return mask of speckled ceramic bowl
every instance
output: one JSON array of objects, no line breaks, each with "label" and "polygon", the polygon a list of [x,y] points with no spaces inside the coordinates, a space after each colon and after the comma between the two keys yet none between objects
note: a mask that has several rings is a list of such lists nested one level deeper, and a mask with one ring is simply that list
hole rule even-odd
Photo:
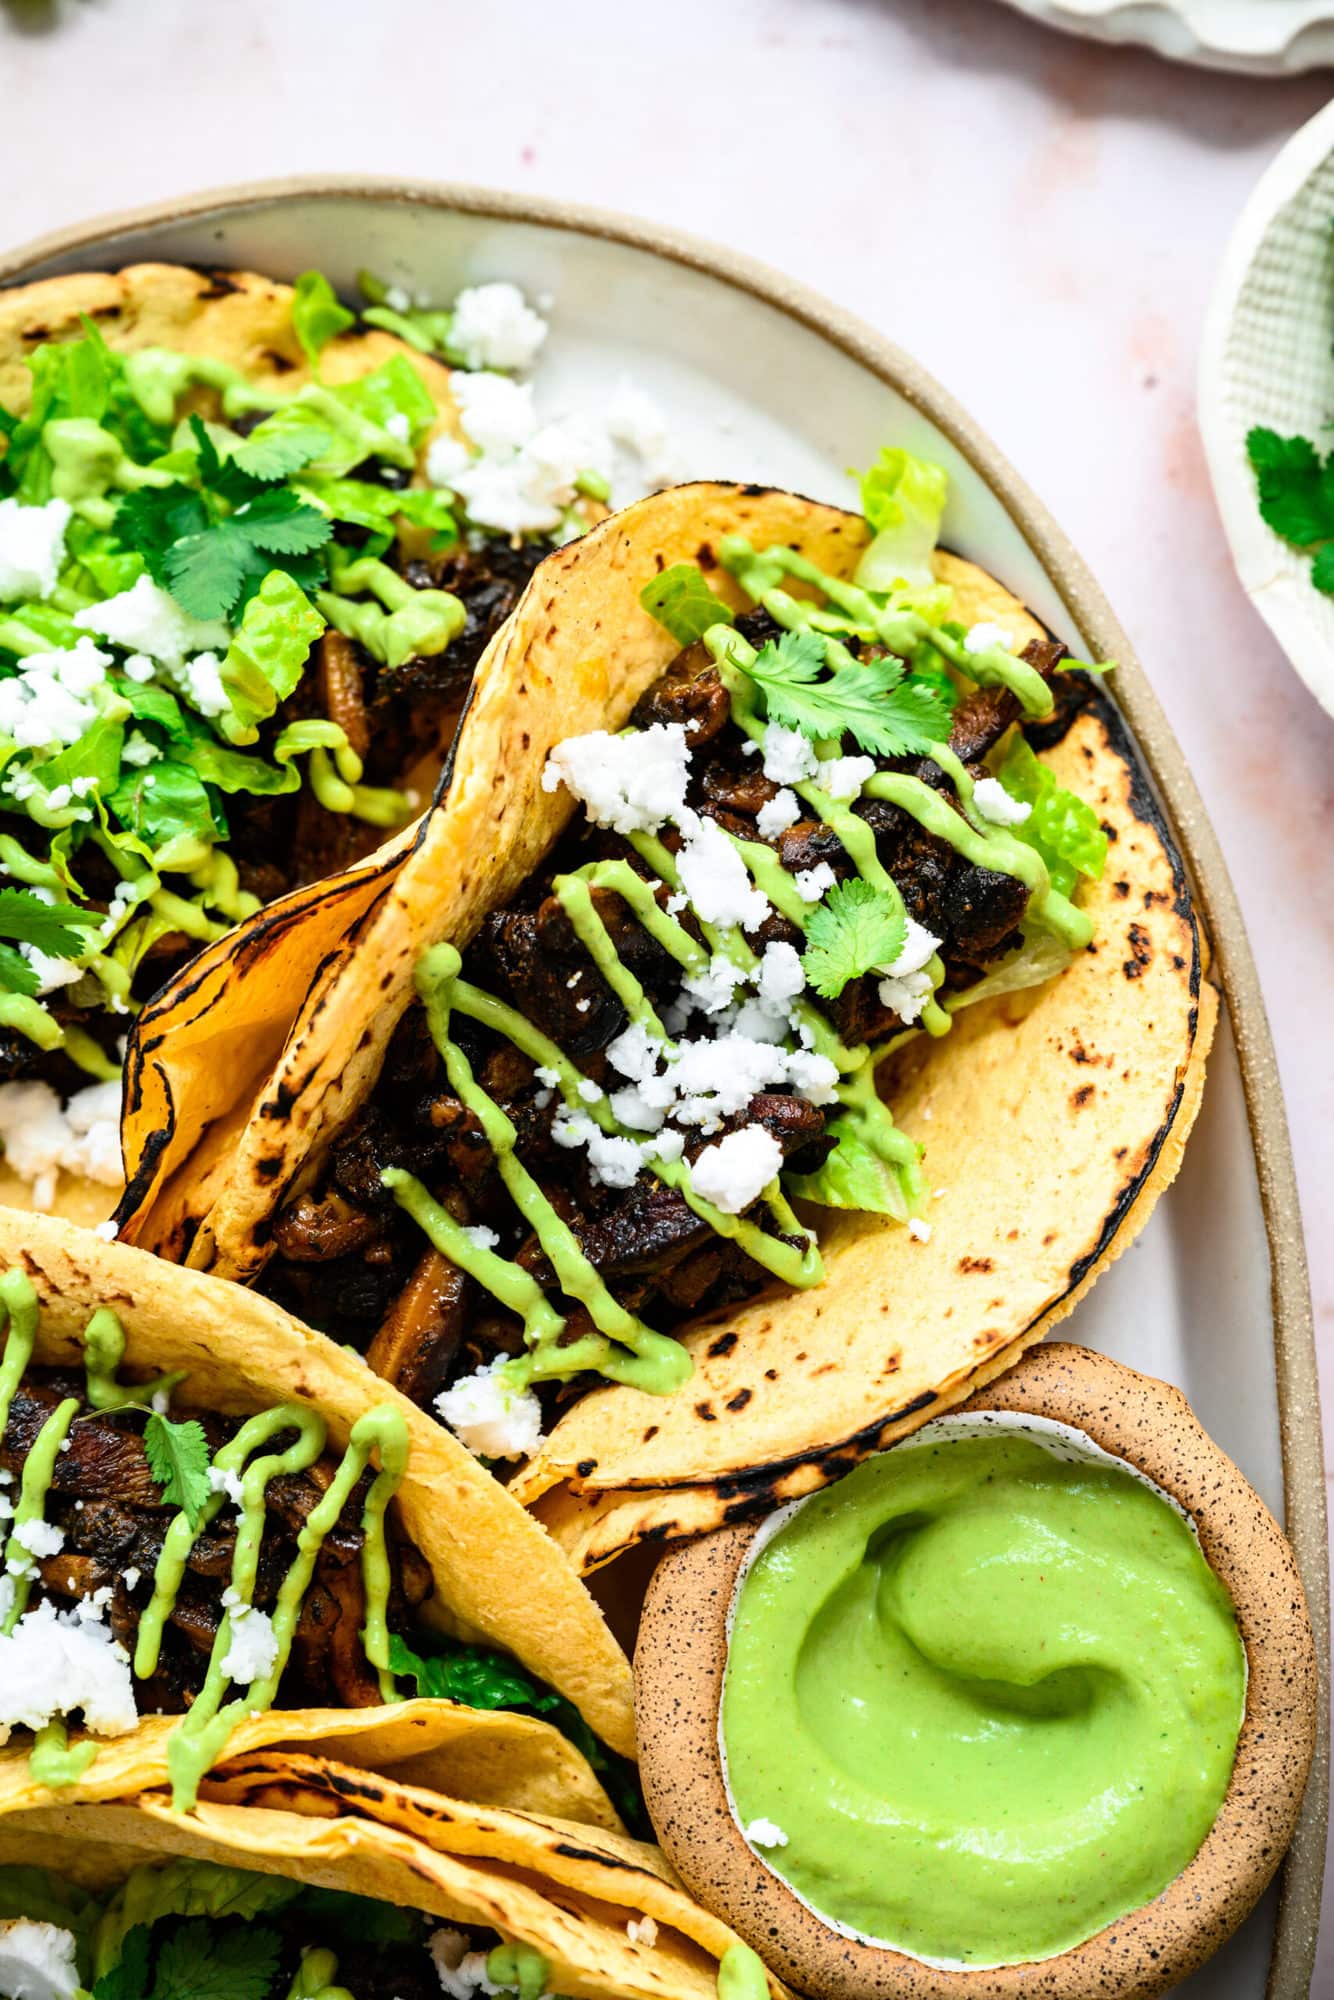
[{"label": "speckled ceramic bowl", "polygon": [[737,1579],[757,1530],[752,1523],[682,1546],[659,1565],[645,1605],[634,1667],[644,1793],[660,1841],[692,1893],[734,1925],[785,1980],[817,2000],[1144,2000],[1164,1993],[1209,1957],[1245,1918],[1276,1871],[1296,1824],[1316,1738],[1318,1698],[1317,1652],[1291,1547],[1253,1488],[1202,1429],[1179,1391],[1072,1344],[1036,1349],[1010,1373],[962,1406],[965,1411],[1026,1412],[1070,1426],[1144,1473],[1181,1505],[1196,1525],[1204,1555],[1231,1592],[1248,1661],[1247,1705],[1230,1786],[1213,1827],[1194,1859],[1159,1897],[1071,1950],[1037,1962],[990,1969],[944,1970],[900,1952],[855,1942],[825,1925],[754,1855],[730,1811],[718,1750],[718,1716],[726,1654],[726,1623]]}]

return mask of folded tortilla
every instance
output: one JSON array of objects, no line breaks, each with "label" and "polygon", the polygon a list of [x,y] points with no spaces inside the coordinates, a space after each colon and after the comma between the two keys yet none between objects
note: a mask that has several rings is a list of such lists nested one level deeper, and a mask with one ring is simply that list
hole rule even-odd
[{"label": "folded tortilla", "polygon": [[[1198,1104],[1218,1006],[1184,868],[1111,700],[1091,682],[1071,719],[1026,730],[1059,779],[1094,804],[1112,842],[1104,878],[1081,897],[1096,926],[1094,943],[1048,984],[963,1008],[943,1041],[914,1040],[884,1067],[897,1123],[921,1144],[935,1202],[927,1242],[878,1215],[820,1212],[826,1282],[808,1293],[763,1293],[684,1330],[696,1372],[669,1397],[607,1386],[577,1400],[512,1486],[586,1570],[643,1539],[695,1534],[813,1488],[990,1381],[1060,1318],[1136,1235],[1176,1171]],[[330,1142],[364,1104],[411,992],[414,963],[439,938],[462,947],[540,862],[572,813],[568,794],[543,791],[540,774],[554,745],[586,730],[619,728],[680,648],[638,601],[646,579],[733,534],[796,548],[827,573],[850,578],[867,539],[862,519],[782,492],[698,483],[635,504],[546,560],[480,665],[440,797],[385,891],[317,978],[262,1091],[237,1097],[200,1144],[185,1116],[194,1053],[211,1038],[262,1032],[274,996],[263,971],[245,970],[210,1010],[164,1003],[151,1040],[142,1028],[131,1043],[126,1231],[163,1254],[249,1282],[264,1269],[276,1210],[315,1180]],[[1018,647],[1046,635],[1013,595],[976,567],[944,554],[936,559],[963,623],[997,622]],[[718,569],[710,581],[735,607],[747,601]]]}]

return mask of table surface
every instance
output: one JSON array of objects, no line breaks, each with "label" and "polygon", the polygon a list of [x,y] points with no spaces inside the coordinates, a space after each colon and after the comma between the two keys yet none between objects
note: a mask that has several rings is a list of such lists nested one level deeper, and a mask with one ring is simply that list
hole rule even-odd
[{"label": "table surface", "polygon": [[[1193,412],[1199,335],[1214,273],[1233,220],[1264,164],[1330,94],[1327,78],[1276,83],[1223,77],[1063,38],[988,0],[683,0],[669,10],[586,0],[558,9],[537,0],[278,0],[0,0],[5,244],[98,212],[216,183],[294,172],[372,172],[469,181],[610,205],[733,243],[820,288],[913,351],[959,397],[1051,507],[1101,581],[1136,644],[1196,773],[1237,884],[1262,975],[1284,1079],[1308,1234],[1327,1409],[1334,1413],[1334,1233],[1317,1225],[1334,1198],[1334,1088],[1328,995],[1334,987],[1334,727],[1294,676],[1235,581],[1212,499]],[[1334,1922],[1329,1922],[1313,1991],[1334,1993]]]}]

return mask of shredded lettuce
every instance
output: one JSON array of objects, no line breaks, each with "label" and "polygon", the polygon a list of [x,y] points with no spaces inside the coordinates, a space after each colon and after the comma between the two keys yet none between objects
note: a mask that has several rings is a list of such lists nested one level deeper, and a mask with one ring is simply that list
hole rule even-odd
[{"label": "shredded lettuce", "polygon": [[358,273],[359,288],[370,304],[362,315],[365,322],[395,335],[421,353],[457,360],[450,347],[453,317],[451,311],[425,308],[398,309],[389,304],[390,288],[368,271],[363,270]]},{"label": "shredded lettuce", "polygon": [[228,731],[236,742],[255,741],[258,723],[269,717],[296,688],[312,646],[326,624],[323,615],[313,607],[299,585],[282,571],[274,570],[267,575],[249,604],[220,668],[220,679],[231,703],[234,721]]},{"label": "shredded lettuce", "polygon": [[330,340],[355,325],[356,316],[341,304],[327,278],[317,271],[309,270],[298,277],[295,284],[292,317],[294,329],[312,370],[318,374],[320,356]]},{"label": "shredded lettuce", "polygon": [[667,567],[640,592],[640,603],[650,616],[663,625],[680,646],[685,647],[702,638],[706,631],[720,624],[733,624],[734,616],[727,604],[714,592],[696,564],[680,563]]},{"label": "shredded lettuce", "polygon": [[1102,875],[1108,849],[1108,839],[1091,804],[1059,785],[1052,770],[1040,761],[1024,737],[1017,731],[995,775],[1012,797],[1032,807],[1027,819],[1008,830],[1038,851],[1048,868],[1054,888],[1069,896],[1080,874],[1097,881]]},{"label": "shredded lettuce", "polygon": [[866,589],[887,593],[899,582],[916,589],[931,589],[935,583],[930,559],[937,543],[947,495],[947,478],[941,467],[897,447],[884,447],[872,468],[860,476],[862,509],[874,537],[859,563],[855,581]]},{"label": "shredded lettuce", "polygon": [[908,1219],[909,1207],[899,1172],[860,1136],[853,1121],[841,1115],[830,1120],[825,1132],[837,1142],[819,1168],[809,1175],[784,1175],[782,1184],[789,1195],[825,1206],[889,1215],[903,1222]]}]

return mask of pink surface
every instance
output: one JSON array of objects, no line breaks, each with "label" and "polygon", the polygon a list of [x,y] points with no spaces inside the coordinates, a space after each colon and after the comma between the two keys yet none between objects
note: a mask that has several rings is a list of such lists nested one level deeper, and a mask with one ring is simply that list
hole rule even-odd
[{"label": "pink surface", "polygon": [[[0,15],[4,240],[11,242],[93,212],[216,182],[320,168],[456,178],[605,203],[733,241],[818,286],[912,349],[959,396],[1053,509],[1099,577],[1135,641],[1197,775],[1236,880],[1262,973],[1284,1080],[1308,1230],[1327,1408],[1334,1411],[1334,1081],[1330,1029],[1334,968],[1334,727],[1295,678],[1234,580],[1211,496],[1193,414],[1200,324],[1221,249],[1246,193],[1279,146],[1330,94],[1321,79],[1274,83],[1228,78],[1065,39],[984,0],[681,0],[668,7],[505,0],[229,0],[224,8],[168,0],[14,0]],[[1314,1993],[1334,1994],[1334,1925],[1329,1924]]]}]

